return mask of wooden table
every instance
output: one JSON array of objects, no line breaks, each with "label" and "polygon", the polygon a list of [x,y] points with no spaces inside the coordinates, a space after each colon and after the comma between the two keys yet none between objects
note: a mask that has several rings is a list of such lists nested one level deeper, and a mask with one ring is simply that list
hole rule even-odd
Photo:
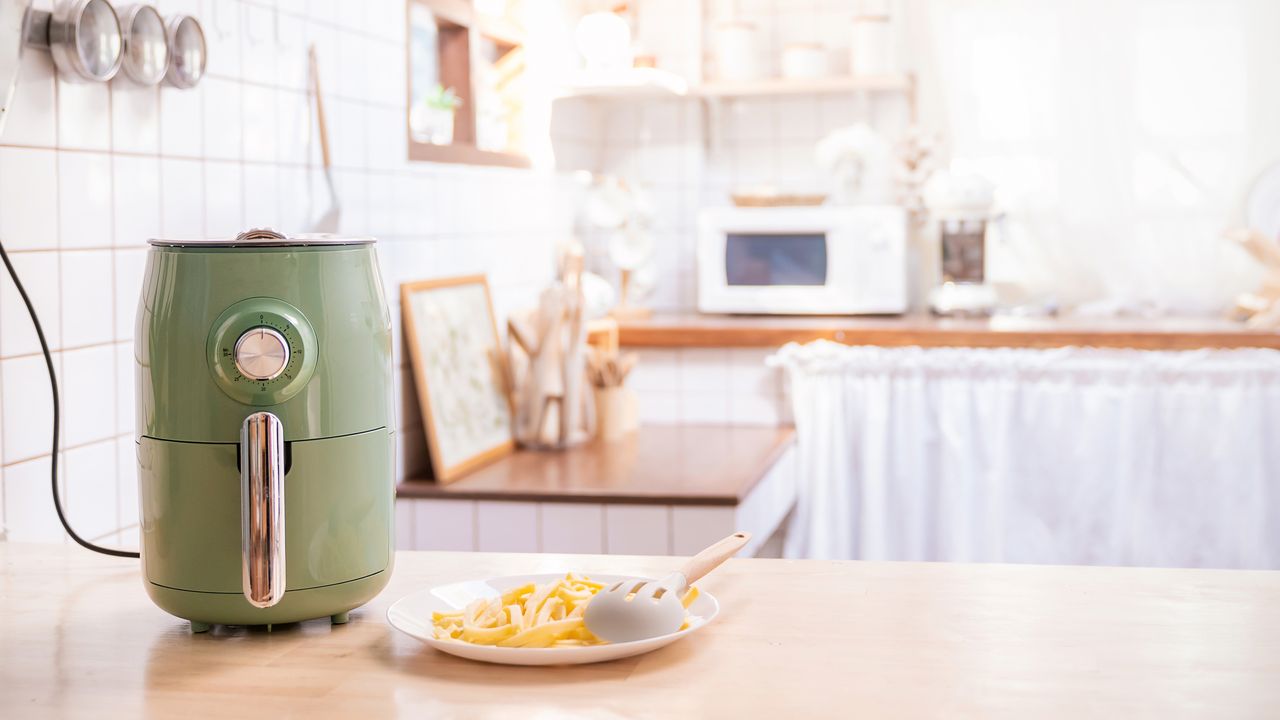
[{"label": "wooden table", "polygon": [[1264,572],[759,560],[734,560],[703,582],[723,603],[722,617],[698,635],[649,655],[595,666],[530,668],[483,665],[436,652],[391,629],[383,619],[388,604],[407,593],[444,582],[494,575],[562,570],[655,574],[672,566],[665,558],[401,552],[390,588],[342,627],[316,621],[274,629],[221,628],[193,637],[184,623],[151,606],[140,585],[137,561],[102,558],[77,548],[0,545],[0,717],[352,718],[413,717],[479,718],[644,717],[656,718],[1057,717],[1276,717],[1280,704],[1280,573]]},{"label": "wooden table", "polygon": [[1254,329],[1223,319],[1171,318],[1149,319],[1121,318],[1028,318],[1006,317],[967,319],[912,315],[897,317],[822,317],[738,316],[687,314],[660,314],[648,319],[619,323],[619,343],[631,347],[777,347],[789,342],[803,343],[823,339],[854,345],[948,347],[1013,347],[1046,348],[1078,346],[1164,350],[1254,347],[1280,349],[1280,332]]}]

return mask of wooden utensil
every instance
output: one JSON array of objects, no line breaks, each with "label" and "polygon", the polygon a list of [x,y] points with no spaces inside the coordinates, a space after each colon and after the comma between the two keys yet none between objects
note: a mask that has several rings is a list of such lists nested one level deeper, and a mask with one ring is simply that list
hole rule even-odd
[{"label": "wooden utensil", "polygon": [[639,356],[635,353],[620,355],[616,352],[597,350],[588,357],[588,376],[593,386],[598,387],[618,387],[623,385],[628,374],[635,367]]},{"label": "wooden utensil", "polygon": [[341,207],[332,171],[330,145],[318,71],[317,51],[314,44],[309,47],[309,69],[315,96],[315,104],[324,175],[328,191],[330,208],[312,224],[311,232],[319,233],[336,233],[340,227]]},{"label": "wooden utensil", "polygon": [[682,599],[690,584],[699,580],[738,552],[750,539],[750,533],[738,532],[711,545],[693,557],[679,570],[656,582],[635,580],[617,582],[591,599],[584,613],[584,621],[588,630],[598,637],[613,643],[628,642],[664,636],[678,631],[684,620],[685,612]]}]

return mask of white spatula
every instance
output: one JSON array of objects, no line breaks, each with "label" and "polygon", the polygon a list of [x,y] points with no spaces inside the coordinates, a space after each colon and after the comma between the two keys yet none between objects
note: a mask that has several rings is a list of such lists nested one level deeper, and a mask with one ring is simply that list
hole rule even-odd
[{"label": "white spatula", "polygon": [[584,621],[588,630],[599,638],[615,643],[627,642],[666,635],[677,631],[683,623],[685,611],[681,599],[690,585],[703,577],[739,551],[750,539],[750,533],[738,532],[719,541],[695,555],[677,572],[672,573],[658,581],[626,581],[618,582],[595,595],[588,604],[584,613]]}]

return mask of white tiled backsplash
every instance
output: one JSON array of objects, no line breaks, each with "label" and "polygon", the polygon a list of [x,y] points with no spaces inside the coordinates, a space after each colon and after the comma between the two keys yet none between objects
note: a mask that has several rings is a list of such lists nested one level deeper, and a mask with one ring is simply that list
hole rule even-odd
[{"label": "white tiled backsplash", "polygon": [[594,553],[650,555],[691,555],[734,531],[747,531],[754,536],[741,553],[745,556],[758,555],[782,526],[796,499],[796,454],[793,446],[784,451],[739,505],[680,505],[605,503],[496,501],[434,498],[403,498],[397,502],[396,539],[397,549],[502,552]]},{"label": "white tiled backsplash", "polygon": [[[62,479],[70,520],[87,536],[108,544],[135,545],[137,520],[132,353],[134,319],[148,237],[227,236],[256,225],[299,231],[328,207],[306,80],[306,47],[317,44],[345,233],[375,235],[395,324],[400,478],[419,473],[426,465],[423,431],[400,335],[397,285],[405,280],[470,273],[487,273],[499,315],[530,304],[551,274],[553,247],[576,232],[573,203],[577,191],[568,175],[406,162],[404,123],[404,1],[160,0],[161,12],[190,12],[203,20],[210,43],[209,75],[196,90],[141,89],[118,80],[106,86],[69,83],[57,78],[47,53],[27,52],[9,123],[0,139],[0,234],[41,315],[60,376],[64,411]],[[633,174],[650,189],[658,207],[660,282],[651,304],[661,309],[689,309],[693,303],[693,222],[699,206],[722,203],[733,185],[784,181],[807,173],[812,144],[824,132],[873,110],[843,99],[750,102],[728,105],[708,151],[702,143],[702,118],[693,102],[677,101],[571,109],[555,123],[560,166]],[[43,361],[21,302],[7,279],[0,283],[0,519],[10,541],[61,541],[48,486],[51,411]],[[633,377],[645,423],[714,422],[769,424],[789,421],[780,375],[762,365],[768,349],[645,351]],[[655,43],[661,61],[691,67],[682,42]],[[649,28],[689,11],[679,3],[654,2]],[[780,3],[754,3],[751,13],[780,13]]]},{"label": "white tiled backsplash", "polygon": [[[190,0],[158,2],[163,13],[190,12],[203,20],[210,42],[209,76],[195,90],[141,89],[117,80],[109,85],[68,83],[56,77],[48,53],[27,52],[9,122],[0,141],[0,234],[41,316],[62,383],[64,497],[71,521],[83,535],[110,544],[135,545],[138,516],[135,472],[132,339],[148,237],[226,236],[256,225],[299,231],[329,207],[306,89],[306,46],[317,44],[345,233],[375,235],[399,342],[398,284],[407,279],[487,272],[499,314],[531,303],[550,274],[554,245],[573,232],[567,179],[540,172],[407,163],[404,126],[404,2],[399,0],[337,2]],[[61,541],[64,537],[55,517],[49,487],[51,406],[43,359],[23,306],[6,275],[0,290],[0,513],[8,540]],[[399,475],[418,473],[426,462],[421,423],[412,392],[402,391],[409,375],[403,350],[398,347]]]},{"label": "white tiled backsplash", "polygon": [[765,360],[774,350],[765,348],[690,348],[665,350],[645,350],[640,353],[640,360],[627,382],[637,392],[641,422],[653,424],[670,424],[674,423],[764,425],[791,424],[791,418],[785,393],[783,372],[766,366]]}]

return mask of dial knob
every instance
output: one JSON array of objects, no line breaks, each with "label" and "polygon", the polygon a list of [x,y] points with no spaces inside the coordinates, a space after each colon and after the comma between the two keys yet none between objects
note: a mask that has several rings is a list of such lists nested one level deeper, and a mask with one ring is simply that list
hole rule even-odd
[{"label": "dial knob", "polygon": [[267,381],[278,377],[288,365],[290,357],[289,345],[284,337],[276,330],[266,327],[255,327],[242,334],[236,343],[234,351],[235,366],[243,376],[258,381]]}]

